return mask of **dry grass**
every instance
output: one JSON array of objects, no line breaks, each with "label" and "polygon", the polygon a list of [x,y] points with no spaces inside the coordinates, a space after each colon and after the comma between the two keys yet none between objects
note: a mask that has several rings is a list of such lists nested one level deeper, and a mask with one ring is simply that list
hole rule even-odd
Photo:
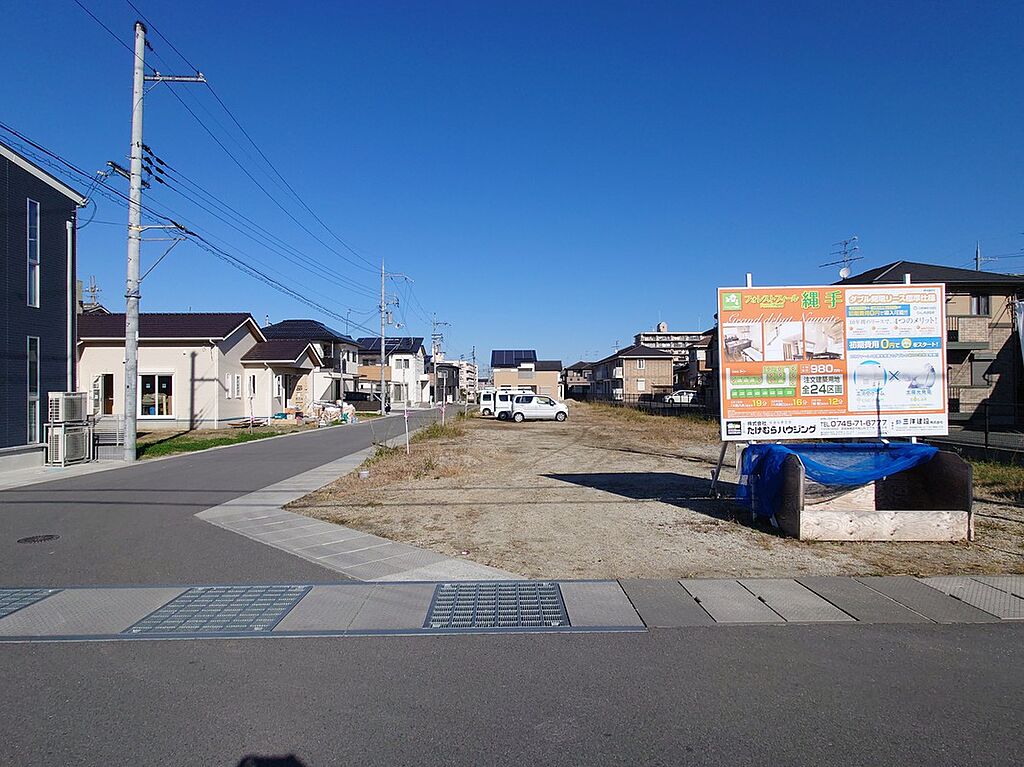
[{"label": "dry grass", "polygon": [[972,463],[975,488],[979,495],[984,495],[1017,503],[1024,503],[1024,467],[990,462],[977,461]]},{"label": "dry grass", "polygon": [[617,427],[622,433],[642,435],[647,441],[665,445],[672,445],[684,442],[707,444],[718,443],[720,439],[719,425],[717,420],[703,418],[697,415],[667,416],[646,413],[629,407],[621,407],[600,403],[573,403],[573,408],[582,414],[606,419]]},{"label": "dry grass", "polygon": [[[461,556],[531,578],[644,578],[967,573],[1024,571],[1024,510],[1006,502],[977,504],[977,543],[809,543],[783,537],[766,525],[752,526],[744,508],[708,497],[710,468],[718,457],[717,424],[644,414],[616,408],[571,403],[569,421],[514,424],[474,418],[423,431],[407,459],[404,450],[381,449],[367,464],[372,476],[362,481],[352,474],[290,506],[298,512],[455,557]],[[727,493],[735,473],[727,469]]]}]

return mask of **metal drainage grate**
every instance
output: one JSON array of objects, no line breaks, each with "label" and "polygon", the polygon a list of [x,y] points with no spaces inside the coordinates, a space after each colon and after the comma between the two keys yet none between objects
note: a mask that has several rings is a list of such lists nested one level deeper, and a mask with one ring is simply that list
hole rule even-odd
[{"label": "metal drainage grate", "polygon": [[191,588],[122,632],[126,634],[170,634],[174,635],[191,634],[209,635],[214,634],[259,633],[271,631],[311,588],[307,585],[272,585],[268,586],[216,586]]},{"label": "metal drainage grate", "polygon": [[437,584],[423,628],[436,629],[516,629],[525,628],[538,629],[566,627],[570,625],[558,583],[536,582],[453,582]]},{"label": "metal drainage grate", "polygon": [[0,589],[0,618],[3,618],[23,608],[27,607],[59,592],[61,589]]},{"label": "metal drainage grate", "polygon": [[42,535],[35,535],[22,538],[17,540],[17,543],[22,544],[32,544],[53,541],[59,539],[60,535],[50,534],[44,534]]}]

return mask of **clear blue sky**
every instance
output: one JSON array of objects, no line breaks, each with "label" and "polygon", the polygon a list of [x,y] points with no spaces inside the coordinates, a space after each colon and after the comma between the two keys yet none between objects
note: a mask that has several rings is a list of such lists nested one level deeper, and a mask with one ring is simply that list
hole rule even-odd
[{"label": "clear blue sky", "polygon": [[[819,269],[835,240],[860,234],[864,269],[902,258],[963,266],[980,238],[985,254],[1018,253],[1024,243],[1024,100],[1024,6],[1018,3],[607,3],[255,3],[140,0],[135,4],[208,78],[257,143],[330,227],[374,262],[381,258],[416,281],[411,287],[395,285],[411,335],[429,335],[423,310],[448,321],[449,352],[488,356],[491,348],[526,347],[569,361],[601,354],[662,319],[678,330],[711,325],[715,286],[740,283],[748,270],[759,284],[811,283],[835,280],[835,268]],[[2,119],[90,172],[128,154],[132,56],[70,0],[4,5]],[[374,274],[350,266],[295,225],[249,180],[168,92],[173,87],[282,202],[288,197],[238,148],[246,143],[204,86],[157,86],[146,99],[146,141],[161,158],[321,264],[375,290]],[[143,284],[143,310],[249,310],[262,322],[318,313],[233,270],[187,242],[174,251]],[[235,232],[165,188],[147,197],[283,274],[290,283],[372,327],[373,297],[327,285]],[[80,277],[96,276],[112,309],[123,307],[125,210],[100,197],[95,221],[80,232]],[[80,0],[129,44],[136,15],[123,0]],[[288,209],[327,243],[346,252],[292,201]],[[158,36],[152,46],[179,74],[188,68]],[[1024,271],[1024,259],[1002,258],[988,268]],[[162,252],[158,242],[145,247],[144,266]]]}]

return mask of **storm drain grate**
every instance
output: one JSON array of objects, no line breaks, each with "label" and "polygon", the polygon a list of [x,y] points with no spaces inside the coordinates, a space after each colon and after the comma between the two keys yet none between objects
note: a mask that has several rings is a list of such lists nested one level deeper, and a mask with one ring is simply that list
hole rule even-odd
[{"label": "storm drain grate", "polygon": [[268,585],[264,586],[216,586],[191,588],[122,632],[126,634],[204,634],[269,633],[310,589],[309,585]]},{"label": "storm drain grate", "polygon": [[559,585],[555,583],[541,582],[454,582],[437,584],[423,628],[436,629],[512,629],[529,628],[533,629],[562,628],[570,625]]},{"label": "storm drain grate", "polygon": [[27,607],[59,592],[61,589],[0,589],[0,618],[3,618],[23,608]]}]

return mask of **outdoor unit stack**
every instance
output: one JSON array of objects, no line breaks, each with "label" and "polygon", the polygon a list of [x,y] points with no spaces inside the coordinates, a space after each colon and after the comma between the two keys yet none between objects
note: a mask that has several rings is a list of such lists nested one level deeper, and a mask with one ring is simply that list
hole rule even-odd
[{"label": "outdoor unit stack", "polygon": [[48,409],[49,418],[47,440],[47,464],[64,466],[89,460],[91,456],[92,440],[91,427],[88,422],[88,403],[87,392],[51,392],[49,396]]}]

